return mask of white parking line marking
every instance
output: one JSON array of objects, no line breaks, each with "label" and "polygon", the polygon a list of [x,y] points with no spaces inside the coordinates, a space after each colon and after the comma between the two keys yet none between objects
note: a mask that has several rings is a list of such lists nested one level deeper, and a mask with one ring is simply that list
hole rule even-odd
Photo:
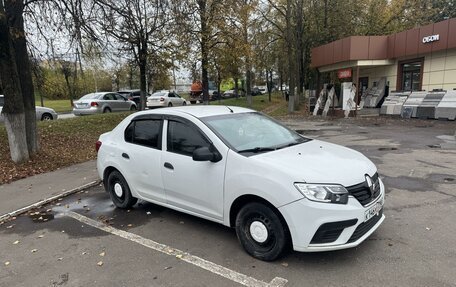
[{"label": "white parking line marking", "polygon": [[70,211],[62,213],[63,215],[70,217],[88,225],[109,233],[137,243],[149,248],[177,258],[213,273],[245,286],[254,287],[284,287],[288,281],[284,278],[276,277],[269,283],[248,276],[237,272],[212,262],[206,260],[197,256],[192,255],[188,253],[154,241],[129,232],[117,229],[107,225],[74,212]]}]

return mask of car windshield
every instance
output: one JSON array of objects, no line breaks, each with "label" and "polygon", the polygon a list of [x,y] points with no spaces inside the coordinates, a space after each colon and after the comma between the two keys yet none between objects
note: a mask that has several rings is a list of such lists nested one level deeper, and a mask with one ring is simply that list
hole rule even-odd
[{"label": "car windshield", "polygon": [[100,94],[95,93],[91,93],[91,94],[84,95],[84,96],[80,98],[80,100],[93,99],[98,99],[100,95]]},{"label": "car windshield", "polygon": [[205,123],[225,141],[229,145],[235,150],[240,153],[252,153],[252,154],[271,151],[298,144],[311,140],[306,138],[280,124],[268,117],[259,113],[242,113],[240,114],[232,114],[202,118],[202,121]]},{"label": "car windshield", "polygon": [[167,93],[165,92],[156,92],[151,95],[153,97],[162,97],[166,96]]}]

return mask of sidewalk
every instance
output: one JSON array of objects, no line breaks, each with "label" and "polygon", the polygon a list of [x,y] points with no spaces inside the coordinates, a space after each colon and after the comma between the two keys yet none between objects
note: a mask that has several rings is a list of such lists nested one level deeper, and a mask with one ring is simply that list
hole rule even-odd
[{"label": "sidewalk", "polygon": [[62,193],[89,183],[99,180],[98,174],[96,168],[96,160],[83,163],[60,169],[60,170],[29,177],[8,184],[0,185],[0,194],[3,198],[0,202],[0,216],[30,205],[35,203],[41,200],[56,196]]}]

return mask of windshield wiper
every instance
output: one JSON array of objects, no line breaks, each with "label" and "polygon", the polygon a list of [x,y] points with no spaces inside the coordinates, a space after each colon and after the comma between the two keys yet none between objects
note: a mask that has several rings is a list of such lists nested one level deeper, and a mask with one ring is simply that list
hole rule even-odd
[{"label": "windshield wiper", "polygon": [[254,153],[265,152],[269,151],[273,151],[277,149],[278,148],[264,147],[254,147],[256,148],[252,148],[238,151],[240,153],[250,153],[248,152]]}]

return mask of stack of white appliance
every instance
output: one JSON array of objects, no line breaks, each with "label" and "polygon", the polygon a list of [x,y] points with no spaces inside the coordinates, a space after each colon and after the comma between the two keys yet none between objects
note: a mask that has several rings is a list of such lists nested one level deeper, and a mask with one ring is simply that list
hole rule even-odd
[{"label": "stack of white appliance", "polygon": [[380,112],[380,114],[385,115],[401,115],[402,107],[411,93],[410,91],[405,91],[407,92],[391,92],[388,97],[386,97],[384,102],[381,107]]},{"label": "stack of white appliance", "polygon": [[453,91],[447,91],[447,92],[443,97],[440,102],[437,106],[435,110],[435,119],[442,119],[455,120],[456,118],[456,90],[451,90]]}]

